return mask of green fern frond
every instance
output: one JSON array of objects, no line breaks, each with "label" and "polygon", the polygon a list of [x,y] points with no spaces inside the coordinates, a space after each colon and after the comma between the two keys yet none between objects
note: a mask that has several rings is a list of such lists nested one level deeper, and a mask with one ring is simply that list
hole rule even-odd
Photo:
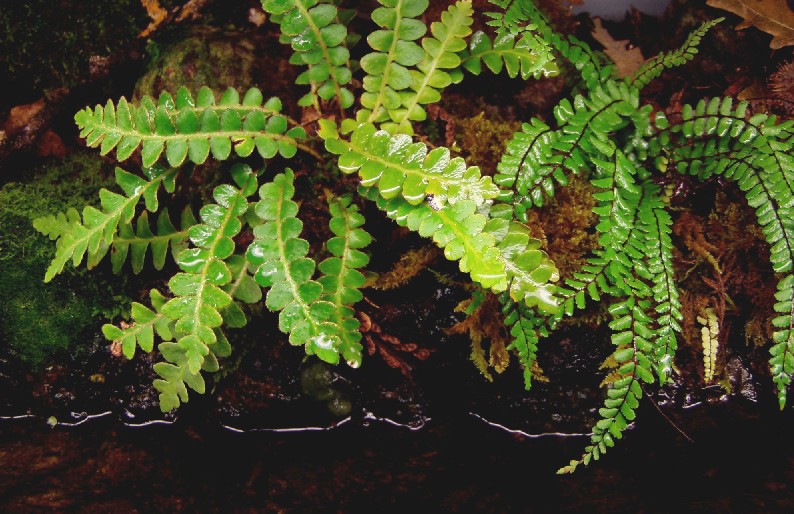
[{"label": "green fern frond", "polygon": [[780,315],[772,319],[773,326],[777,328],[773,335],[774,343],[770,349],[770,367],[772,378],[777,388],[779,404],[781,409],[785,406],[787,389],[791,382],[791,378],[794,373],[794,275],[788,274],[778,283],[775,296],[776,302],[773,309]]},{"label": "green fern frond", "polygon": [[372,32],[366,39],[374,51],[361,58],[360,65],[367,75],[363,80],[364,91],[360,100],[363,108],[357,111],[356,118],[359,122],[382,123],[390,120],[390,112],[399,109],[403,103],[401,93],[407,93],[414,81],[408,68],[418,65],[425,57],[425,51],[415,41],[425,35],[427,28],[423,21],[416,19],[428,8],[428,0],[379,0],[382,6],[372,11],[372,20],[383,29]]},{"label": "green fern frond", "polygon": [[647,259],[646,263],[649,281],[652,285],[653,305],[655,316],[656,334],[652,341],[654,348],[654,359],[656,364],[660,385],[664,385],[672,370],[672,360],[677,348],[676,332],[681,333],[680,323],[683,318],[672,260],[672,242],[670,237],[672,230],[672,219],[667,212],[659,195],[659,187],[647,180],[643,185],[645,191],[644,196],[645,200],[641,205],[638,218],[638,229],[644,233],[644,242],[647,246]]},{"label": "green fern frond", "polygon": [[102,156],[115,148],[117,159],[123,162],[140,146],[143,165],[150,168],[165,151],[167,163],[173,167],[181,166],[187,159],[196,164],[204,163],[210,154],[217,160],[225,160],[230,156],[232,147],[238,156],[246,157],[256,150],[266,160],[278,154],[288,158],[295,155],[299,140],[307,135],[302,127],[290,127],[287,118],[280,114],[281,102],[276,97],[263,102],[262,92],[256,88],[248,89],[241,102],[238,91],[230,87],[222,96],[216,106],[215,94],[206,87],[200,90],[195,99],[184,86],[178,91],[175,99],[167,93],[162,93],[156,104],[151,97],[144,96],[137,107],[122,97],[115,106],[110,99],[106,105],[83,109],[74,116],[88,147],[99,147]]},{"label": "green fern frond", "polygon": [[656,135],[650,142],[649,149],[663,167],[690,174],[704,180],[716,174],[736,182],[745,195],[749,205],[754,208],[765,239],[770,246],[770,258],[774,271],[783,275],[778,284],[776,311],[780,316],[773,318],[773,326],[781,329],[774,332],[770,363],[771,372],[778,391],[778,398],[781,408],[785,405],[788,385],[794,372],[794,342],[789,327],[794,326],[794,311],[790,310],[792,296],[785,298],[785,293],[794,293],[790,287],[794,254],[794,161],[788,156],[794,144],[790,136],[791,122],[777,124],[774,118],[762,113],[747,117],[747,102],[741,102],[734,108],[731,98],[713,98],[707,102],[703,100],[695,106],[685,105],[682,110],[680,123],[671,124],[660,112],[655,119]]},{"label": "green fern frond", "polygon": [[506,32],[495,37],[493,42],[488,35],[481,31],[477,31],[473,34],[465,51],[460,52],[461,66],[474,75],[480,75],[484,64],[492,73],[497,74],[505,70],[510,78],[516,78],[520,73],[521,79],[548,77],[556,75],[559,71],[557,64],[551,59],[551,55],[543,52],[547,47],[543,41],[533,34],[525,33],[518,35]]},{"label": "green fern frond", "polygon": [[339,351],[349,366],[356,368],[360,366],[362,359],[361,334],[358,329],[360,325],[352,306],[364,298],[359,290],[367,280],[359,270],[369,262],[369,257],[360,250],[370,244],[372,240],[371,236],[361,228],[364,223],[364,218],[358,211],[358,207],[352,204],[350,197],[333,198],[329,205],[332,218],[329,225],[334,235],[325,245],[332,256],[319,263],[318,268],[322,275],[317,281],[323,286],[323,300],[334,305],[334,312],[331,319],[339,328],[340,345]]},{"label": "green fern frond", "polygon": [[496,197],[498,190],[490,177],[481,176],[478,166],[467,167],[465,161],[459,157],[451,158],[449,150],[441,147],[428,152],[426,144],[413,141],[410,136],[403,134],[391,135],[371,124],[362,124],[353,131],[348,142],[339,138],[335,124],[328,120],[320,120],[321,129],[319,133],[325,140],[326,148],[331,152],[339,155],[338,166],[343,173],[358,172],[363,186],[368,187],[373,186],[386,200],[400,196],[413,205],[420,204],[431,194],[437,207],[470,199],[478,206],[486,200]]},{"label": "green fern frond", "polygon": [[298,76],[296,83],[300,85],[311,85],[311,91],[302,97],[297,103],[302,106],[313,106],[319,111],[318,99],[329,100],[336,98],[342,110],[349,107],[354,103],[354,95],[346,86],[351,82],[352,74],[349,65],[350,53],[346,43],[348,36],[345,20],[340,19],[339,11],[334,2],[330,0],[262,0],[262,7],[278,21],[283,39],[290,45],[295,53],[291,63],[305,65],[309,68]]},{"label": "green fern frond", "polygon": [[612,342],[617,348],[611,357],[618,363],[620,378],[611,383],[607,393],[608,397],[599,412],[601,418],[594,426],[590,445],[586,447],[581,458],[558,470],[558,474],[572,473],[579,464],[587,465],[593,460],[598,460],[609,448],[614,446],[614,440],[622,438],[622,433],[636,416],[636,410],[642,395],[641,381],[650,384],[654,382],[652,359],[648,356],[653,354],[653,346],[649,339],[653,337],[653,332],[650,327],[652,320],[646,313],[650,303],[631,296],[625,300],[617,302],[610,307],[610,312],[614,319],[609,326],[613,331]]},{"label": "green fern frond", "polygon": [[161,312],[163,305],[168,301],[160,292],[153,288],[150,292],[150,299],[153,310],[137,302],[133,302],[131,309],[132,324],[123,328],[110,324],[103,325],[102,330],[104,335],[108,340],[121,343],[123,355],[130,360],[134,357],[136,346],[147,352],[151,352],[154,345],[154,338],[155,332],[162,341],[171,341],[173,337],[173,321]]},{"label": "green fern frond", "polygon": [[505,316],[504,323],[508,329],[511,337],[511,341],[508,347],[509,350],[515,350],[521,363],[525,390],[530,391],[532,383],[532,371],[536,361],[539,337],[549,335],[544,325],[545,320],[535,315],[534,311],[514,302],[508,295],[502,294],[500,298]]},{"label": "green fern frond", "polygon": [[572,104],[564,99],[554,110],[559,128],[553,131],[545,124],[537,119],[524,124],[507,145],[506,151],[497,168],[498,173],[494,180],[504,189],[499,198],[504,201],[511,200],[516,206],[516,214],[522,219],[527,209],[533,206],[543,206],[546,197],[554,196],[555,182],[565,186],[569,182],[565,172],[577,173],[588,168],[592,159],[611,155],[612,151],[609,134],[620,129],[628,123],[626,119],[634,113],[639,103],[637,91],[615,81],[607,81],[604,86],[597,86],[587,97],[577,96]]},{"label": "green fern frond", "polygon": [[479,283],[484,287],[499,292],[507,288],[507,278],[504,262],[499,251],[496,247],[496,238],[483,230],[487,221],[486,216],[477,212],[477,205],[472,200],[462,200],[441,210],[435,210],[426,203],[413,205],[401,197],[385,200],[374,187],[364,192],[369,199],[376,201],[379,208],[400,225],[417,232],[424,237],[431,237],[438,246],[443,249],[446,259],[459,261],[460,270],[470,274],[473,280]]},{"label": "green fern frond", "polygon": [[265,304],[270,311],[279,311],[279,330],[289,334],[289,342],[294,345],[303,345],[307,354],[314,355],[327,362],[335,364],[339,361],[339,354],[342,343],[339,333],[340,327],[334,323],[333,317],[337,312],[336,306],[330,301],[323,299],[324,290],[322,284],[312,279],[315,272],[315,262],[307,256],[309,249],[309,243],[299,237],[303,226],[302,221],[297,218],[298,206],[292,199],[295,192],[293,172],[288,169],[260,188],[259,194],[261,199],[256,205],[256,213],[265,222],[254,229],[255,240],[248,248],[247,259],[256,269],[254,277],[259,285],[268,288]]},{"label": "green fern frond", "polygon": [[33,223],[34,228],[51,239],[56,240],[56,254],[46,272],[44,281],[48,282],[63,270],[64,266],[70,259],[75,267],[86,258],[89,269],[94,267],[108,252],[120,225],[129,224],[133,217],[138,204],[142,198],[148,211],[156,212],[159,206],[157,193],[161,185],[169,192],[173,192],[175,186],[174,182],[177,171],[158,167],[145,170],[148,180],[129,173],[117,167],[115,171],[116,181],[126,196],[103,189],[99,191],[101,210],[88,206],[83,209],[82,220],[79,213],[73,209],[65,214],[51,215],[35,219]]},{"label": "green fern frond", "polygon": [[560,35],[548,28],[538,30],[542,38],[547,41],[559,54],[570,62],[581,75],[585,88],[590,91],[605,83],[613,78],[614,67],[611,62],[607,62],[593,51],[588,44],[571,35]]},{"label": "green fern frond", "polygon": [[566,287],[561,289],[559,294],[565,314],[572,315],[575,309],[584,308],[588,297],[597,302],[601,300],[601,294],[616,296],[632,292],[626,286],[631,282],[632,268],[645,257],[639,238],[637,226],[638,211],[645,191],[637,185],[635,176],[637,172],[635,166],[623,153],[615,149],[611,160],[596,161],[596,173],[590,182],[599,190],[594,196],[599,201],[594,211],[599,217],[596,229],[600,234],[598,241],[599,247],[587,261],[587,264],[565,281]]},{"label": "green fern frond", "polygon": [[[171,342],[163,342],[158,345],[158,350],[167,362],[157,362],[153,368],[160,378],[153,381],[153,385],[159,392],[159,400],[161,411],[166,412],[178,408],[180,404],[188,401],[187,386],[200,394],[205,394],[205,381],[200,371],[192,372],[191,368],[189,351],[179,344]],[[216,335],[212,350],[203,360],[201,367],[201,371],[212,372],[218,371],[219,365],[215,355],[226,355],[226,352],[220,348],[230,348],[222,332],[216,330]]]},{"label": "green fern frond", "polygon": [[462,200],[450,206],[437,210],[426,203],[413,205],[401,197],[385,200],[374,187],[361,191],[399,225],[419,233],[422,237],[430,237],[444,252],[446,259],[458,261],[461,272],[469,273],[473,280],[485,288],[498,293],[509,288],[516,301],[521,301],[546,313],[556,313],[559,308],[552,286],[543,280],[556,280],[558,274],[556,269],[535,240],[528,241],[520,236],[514,246],[507,243],[500,247],[497,237],[491,232],[488,217],[478,212],[477,204],[470,200]]},{"label": "green fern frond", "polygon": [[225,261],[233,255],[236,245],[232,238],[238,234],[242,227],[241,217],[247,212],[249,205],[247,198],[256,191],[257,183],[256,176],[247,166],[237,165],[232,168],[231,173],[238,187],[225,184],[216,187],[212,195],[217,203],[205,205],[200,212],[202,222],[189,229],[190,240],[196,247],[182,251],[175,259],[182,270],[169,280],[169,288],[174,295],[162,308],[163,314],[176,321],[175,330],[179,334],[178,345],[183,350],[189,374],[197,374],[210,354],[210,345],[217,342],[217,330],[225,322],[220,311],[232,303],[232,298],[222,287],[232,282],[232,273]]},{"label": "green fern frond", "polygon": [[132,222],[119,224],[118,234],[113,237],[111,256],[111,261],[114,273],[119,273],[129,254],[133,273],[138,275],[143,269],[147,251],[151,248],[153,267],[158,270],[163,269],[169,248],[173,256],[177,255],[186,248],[189,228],[197,223],[190,208],[185,208],[182,213],[180,222],[181,230],[175,228],[170,218],[169,212],[166,207],[159,215],[156,222],[156,232],[152,231],[148,216],[148,211],[144,211],[139,215],[134,228]]},{"label": "green fern frond", "polygon": [[[424,37],[421,42],[424,53],[422,60],[416,65],[416,69],[409,70],[412,79],[411,92],[400,92],[401,107],[389,110],[389,116],[396,125],[393,131],[411,135],[413,131],[411,122],[425,120],[427,115],[422,105],[437,103],[441,98],[441,91],[454,81],[446,70],[456,69],[462,63],[458,53],[466,47],[464,38],[470,34],[473,21],[471,0],[460,0],[441,13],[441,21],[433,22],[430,27],[431,36]],[[390,129],[387,124],[383,128]]]},{"label": "green fern frond", "polygon": [[682,65],[694,58],[698,51],[698,46],[701,40],[709,30],[725,19],[719,18],[704,23],[697,29],[689,34],[686,40],[681,47],[673,51],[665,53],[661,53],[656,57],[647,61],[636,71],[628,82],[630,86],[642,89],[653,80],[661,75],[663,70]]},{"label": "green fern frond", "polygon": [[515,34],[535,28],[539,21],[545,25],[546,23],[541,14],[536,8],[533,2],[529,0],[489,0],[490,3],[500,8],[502,12],[486,12],[485,16],[490,19],[485,23],[499,31]]}]

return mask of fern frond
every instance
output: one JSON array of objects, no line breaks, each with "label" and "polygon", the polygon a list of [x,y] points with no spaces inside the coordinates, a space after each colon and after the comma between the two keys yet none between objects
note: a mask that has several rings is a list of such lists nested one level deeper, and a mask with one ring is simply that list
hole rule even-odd
[{"label": "fern frond", "polygon": [[176,170],[166,170],[159,167],[145,170],[148,180],[129,173],[117,167],[115,171],[116,181],[126,196],[103,189],[99,193],[101,206],[101,210],[88,206],[83,209],[82,220],[79,213],[73,209],[65,214],[51,215],[35,219],[33,223],[34,228],[51,239],[56,240],[56,254],[45,274],[45,282],[49,282],[62,271],[65,265],[70,259],[75,267],[86,257],[89,269],[94,267],[108,252],[120,225],[129,224],[133,217],[138,204],[142,198],[148,211],[156,212],[159,206],[157,193],[161,185],[169,192],[174,192]]},{"label": "fern frond", "polygon": [[503,188],[510,188],[499,197],[503,200],[513,199],[518,217],[523,217],[525,211],[532,206],[543,206],[546,197],[554,196],[555,181],[564,186],[568,181],[566,172],[577,173],[589,167],[591,159],[611,155],[613,150],[610,146],[608,134],[621,128],[627,124],[626,118],[633,114],[639,102],[637,91],[615,81],[607,81],[605,85],[594,88],[588,97],[577,96],[573,104],[564,99],[555,109],[555,116],[560,127],[552,132],[547,125],[538,120],[523,125],[521,131],[516,133],[507,146],[506,151],[497,168],[498,173],[494,180]]},{"label": "fern frond", "polygon": [[385,200],[374,187],[364,192],[368,198],[375,201],[379,208],[400,225],[417,232],[424,237],[431,237],[438,246],[443,249],[446,259],[459,261],[460,270],[470,274],[473,280],[486,288],[499,292],[507,288],[507,278],[504,262],[499,251],[496,247],[496,240],[493,235],[483,230],[487,220],[486,216],[477,212],[477,205],[472,200],[462,200],[441,210],[435,210],[425,203],[417,205],[413,205],[401,197]]},{"label": "fern frond", "polygon": [[596,174],[590,181],[599,191],[594,196],[599,202],[593,211],[600,217],[595,229],[600,233],[598,242],[600,247],[581,269],[565,282],[566,286],[559,294],[565,314],[571,315],[576,308],[584,308],[588,297],[596,301],[601,300],[601,293],[613,296],[632,292],[627,287],[632,281],[632,269],[646,256],[639,238],[639,231],[637,227],[638,212],[645,192],[636,182],[635,176],[637,172],[634,164],[618,150],[613,149],[614,154],[610,160],[596,161]]},{"label": "fern frond", "polygon": [[[416,65],[416,69],[409,70],[412,79],[411,92],[400,92],[401,107],[389,110],[389,116],[396,125],[392,131],[412,135],[413,131],[411,122],[425,120],[427,115],[422,105],[437,103],[441,98],[441,91],[454,81],[446,70],[456,69],[462,63],[458,53],[466,47],[464,38],[471,33],[472,17],[473,12],[471,0],[460,0],[441,13],[441,21],[433,22],[430,27],[431,36],[424,37],[421,42],[424,53],[422,60]],[[382,128],[390,129],[388,124]]]},{"label": "fern frond", "polygon": [[784,409],[787,393],[787,389],[791,382],[791,378],[794,373],[794,275],[788,274],[778,283],[775,297],[777,301],[774,306],[775,312],[781,315],[774,317],[772,323],[777,329],[773,334],[774,343],[770,349],[770,368],[773,380],[777,388],[780,408]]},{"label": "fern frond", "polygon": [[279,311],[279,330],[289,334],[290,344],[304,346],[306,353],[316,355],[324,361],[335,364],[339,361],[339,353],[342,342],[339,333],[340,327],[333,322],[333,317],[337,312],[335,304],[323,298],[324,290],[322,284],[312,279],[315,271],[315,262],[307,256],[309,249],[309,243],[299,237],[303,226],[302,221],[297,218],[298,206],[292,199],[295,192],[293,172],[288,169],[260,188],[259,194],[261,199],[256,205],[256,213],[265,222],[254,229],[255,240],[248,248],[247,259],[256,269],[254,277],[259,285],[268,288],[265,304],[270,311]]},{"label": "fern frond", "polygon": [[531,0],[489,0],[490,3],[500,8],[502,12],[486,12],[485,15],[489,19],[486,24],[493,27],[498,31],[516,34],[537,27],[538,23],[547,25],[543,16],[536,8],[534,4]]},{"label": "fern frond", "polygon": [[703,352],[704,372],[704,382],[708,384],[713,381],[715,375],[717,355],[719,347],[718,335],[719,333],[719,325],[717,316],[713,308],[709,307],[704,309],[701,316],[697,316],[696,320],[701,326],[701,340]]},{"label": "fern frond", "polygon": [[698,51],[698,46],[701,40],[709,30],[725,19],[719,18],[704,23],[697,29],[689,34],[686,40],[680,48],[666,53],[661,53],[656,57],[647,61],[636,71],[628,82],[629,85],[638,89],[642,89],[653,80],[661,75],[664,70],[685,64],[688,61],[692,60]]},{"label": "fern frond", "polygon": [[505,32],[496,36],[492,42],[488,34],[478,31],[473,34],[465,51],[460,52],[461,67],[474,75],[480,75],[484,64],[492,73],[498,74],[504,69],[510,78],[516,78],[520,73],[521,79],[548,77],[556,75],[560,70],[549,53],[543,53],[547,48],[547,44],[533,34],[529,33],[514,34],[509,32]]},{"label": "fern frond", "polygon": [[174,227],[166,207],[159,215],[156,222],[156,232],[152,231],[148,216],[148,211],[144,211],[139,215],[134,228],[131,222],[120,224],[118,234],[113,237],[111,256],[111,261],[114,273],[119,273],[129,254],[133,273],[138,275],[143,269],[147,251],[151,248],[153,267],[160,271],[163,267],[170,247],[172,256],[177,255],[187,247],[188,233],[189,228],[197,223],[190,208],[185,208],[182,213],[180,225],[182,229],[178,230]]},{"label": "fern frond", "polygon": [[88,147],[99,147],[102,156],[115,148],[118,161],[125,161],[140,146],[143,166],[150,167],[165,153],[168,164],[172,167],[180,166],[187,159],[196,164],[204,163],[210,154],[217,160],[227,160],[233,147],[237,156],[248,157],[255,149],[266,160],[278,154],[288,158],[296,154],[299,139],[305,138],[305,130],[298,126],[290,128],[287,118],[280,114],[281,102],[276,97],[263,102],[262,92],[256,88],[248,89],[241,102],[238,92],[232,88],[227,89],[216,106],[214,93],[206,87],[199,91],[195,99],[184,86],[175,97],[163,92],[156,103],[151,97],[143,97],[137,107],[122,97],[115,106],[110,99],[106,105],[83,109],[74,116]]},{"label": "fern frond", "polygon": [[653,383],[652,360],[649,356],[653,354],[653,346],[649,339],[654,335],[651,327],[652,319],[645,313],[650,304],[645,300],[639,300],[630,295],[626,300],[617,302],[610,307],[610,312],[614,319],[609,326],[613,330],[612,343],[617,347],[612,356],[619,366],[620,378],[612,382],[607,392],[608,397],[599,412],[601,418],[594,426],[590,445],[586,447],[581,458],[558,470],[558,474],[572,473],[579,464],[588,465],[591,460],[598,460],[609,448],[614,446],[614,440],[622,438],[622,433],[635,418],[642,392],[641,382]]},{"label": "fern frond", "polygon": [[232,303],[232,297],[221,288],[232,281],[232,273],[225,261],[233,255],[236,246],[232,238],[240,232],[242,225],[240,218],[247,212],[249,205],[247,198],[256,191],[257,183],[256,176],[247,166],[239,165],[232,168],[231,173],[238,187],[223,184],[215,188],[213,196],[217,203],[205,205],[200,212],[202,223],[192,226],[189,231],[190,238],[195,247],[183,251],[175,258],[182,271],[169,280],[169,288],[174,295],[162,308],[162,313],[176,321],[175,329],[179,334],[178,345],[184,352],[189,374],[197,374],[210,353],[210,346],[217,341],[217,330],[224,322],[221,311]]},{"label": "fern frond", "polygon": [[296,83],[300,85],[311,85],[311,91],[297,102],[302,106],[313,106],[319,111],[318,97],[323,100],[337,99],[342,110],[349,107],[354,103],[353,93],[345,86],[351,82],[352,74],[348,65],[350,53],[345,43],[348,37],[346,24],[340,22],[338,9],[332,0],[262,0],[262,8],[277,19],[282,34],[295,53],[292,63],[305,65],[309,68],[298,76]]},{"label": "fern frond", "polygon": [[490,177],[481,176],[478,166],[467,166],[461,157],[451,158],[449,150],[441,147],[428,152],[426,144],[413,141],[410,136],[403,134],[391,135],[371,124],[362,124],[353,131],[348,142],[340,138],[333,121],[321,120],[320,134],[325,140],[326,148],[331,152],[339,155],[338,166],[343,173],[358,172],[363,186],[368,187],[373,186],[383,198],[389,199],[401,196],[414,205],[421,203],[431,194],[436,206],[451,205],[463,200],[471,200],[477,205],[481,205],[485,200],[496,197],[498,190]]},{"label": "fern frond", "polygon": [[541,27],[539,31],[540,36],[545,40],[579,71],[586,89],[590,91],[607,82],[613,78],[614,67],[610,62],[606,62],[593,51],[588,44],[571,35],[560,35],[548,28]]},{"label": "fern frond", "polygon": [[677,348],[676,332],[681,333],[680,323],[683,319],[678,290],[676,285],[672,260],[672,242],[670,236],[672,229],[672,221],[659,196],[659,187],[647,180],[643,185],[645,201],[641,204],[638,227],[644,232],[647,256],[646,262],[649,281],[652,285],[653,307],[655,314],[656,334],[652,341],[654,348],[654,358],[657,374],[661,386],[665,383],[672,370],[672,360]]},{"label": "fern frond", "polygon": [[[188,401],[187,386],[200,394],[205,394],[205,381],[200,371],[192,372],[191,368],[189,351],[179,344],[172,342],[163,342],[158,345],[158,350],[167,362],[157,362],[153,368],[160,378],[153,381],[153,385],[159,392],[159,400],[161,411],[166,412],[178,408],[180,404]],[[222,332],[217,331],[213,348],[203,360],[201,367],[201,371],[214,372],[218,371],[219,365],[215,355],[224,355],[228,353],[220,348],[229,349],[229,344]]]},{"label": "fern frond", "polygon": [[366,39],[374,51],[364,56],[360,61],[361,68],[367,73],[363,81],[365,91],[360,98],[362,109],[357,110],[356,119],[361,122],[378,123],[389,121],[390,117],[389,111],[398,110],[402,104],[401,93],[407,92],[414,82],[409,69],[424,60],[425,52],[415,41],[426,34],[427,28],[423,21],[416,19],[428,8],[428,0],[379,0],[382,6],[372,12],[372,20],[383,29],[372,32]]},{"label": "fern frond", "polygon": [[[671,125],[665,116],[658,114],[655,122],[658,132],[650,142],[652,152],[661,156],[665,148],[673,147],[668,156],[660,157],[662,164],[683,173],[690,173],[703,181],[716,173],[736,182],[745,195],[749,205],[754,208],[765,239],[770,246],[770,258],[774,271],[783,275],[778,283],[775,310],[780,316],[773,318],[773,325],[780,329],[773,333],[774,344],[770,349],[770,368],[781,408],[785,405],[788,385],[794,372],[794,335],[789,328],[794,327],[794,312],[791,308],[793,295],[786,298],[784,294],[794,294],[790,287],[794,254],[794,164],[788,154],[794,146],[790,136],[791,122],[776,124],[774,118],[762,113],[747,117],[747,102],[741,102],[734,108],[731,98],[714,98],[709,101],[701,101],[694,107],[686,105],[681,112],[682,123]],[[680,144],[673,146],[674,138],[681,138]]]},{"label": "fern frond", "polygon": [[547,336],[548,333],[544,326],[545,320],[541,317],[536,316],[534,312],[520,304],[514,302],[508,295],[502,294],[499,299],[503,306],[503,313],[505,314],[504,323],[509,330],[511,341],[508,347],[509,350],[515,350],[521,363],[525,390],[530,391],[533,377],[533,369],[536,365],[537,347],[540,336]]},{"label": "fern frond", "polygon": [[331,319],[339,328],[340,345],[339,350],[348,365],[355,368],[360,366],[362,358],[361,334],[358,329],[360,324],[352,307],[364,297],[359,290],[366,281],[364,275],[357,269],[365,267],[370,258],[360,250],[370,244],[372,240],[371,236],[361,228],[364,223],[364,218],[348,196],[331,200],[330,205],[331,218],[330,227],[334,235],[326,244],[328,251],[333,255],[319,263],[318,268],[323,275],[317,280],[323,287],[323,299],[334,306],[334,312]]},{"label": "fern frond", "polygon": [[107,340],[121,343],[123,355],[130,360],[134,357],[136,346],[147,352],[151,352],[154,345],[154,336],[155,332],[163,341],[171,341],[173,337],[173,321],[161,312],[163,305],[168,301],[160,292],[153,288],[150,292],[150,299],[153,310],[137,302],[132,303],[131,310],[132,324],[121,328],[111,324],[103,324],[102,331]]},{"label": "fern frond", "polygon": [[469,273],[473,280],[485,288],[498,293],[509,288],[516,301],[522,301],[547,313],[556,313],[559,308],[551,285],[542,282],[556,279],[557,271],[537,243],[520,238],[515,246],[506,245],[498,246],[498,238],[489,230],[487,216],[477,212],[477,205],[472,200],[463,200],[437,211],[427,204],[413,205],[401,197],[385,200],[374,187],[362,191],[381,208],[390,219],[424,237],[431,237],[438,246],[444,249],[446,259],[459,261],[459,267],[462,272]]}]

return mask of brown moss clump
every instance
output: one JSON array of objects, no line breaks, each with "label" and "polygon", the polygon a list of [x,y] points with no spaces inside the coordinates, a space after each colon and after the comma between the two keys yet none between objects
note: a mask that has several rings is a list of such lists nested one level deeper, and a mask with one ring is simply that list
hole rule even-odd
[{"label": "brown moss clump", "polygon": [[701,328],[696,319],[706,307],[714,308],[720,323],[718,365],[717,373],[720,374],[720,364],[729,361],[730,354],[737,350],[737,344],[765,345],[771,339],[775,281],[769,261],[769,249],[757,224],[753,210],[738,198],[739,194],[732,185],[716,191],[713,208],[707,215],[697,215],[687,209],[675,216],[673,228],[675,242],[678,246],[675,256],[676,277],[681,287],[683,341],[678,344],[684,347],[687,357],[678,363],[696,376],[700,376]]},{"label": "brown moss clump", "polygon": [[594,188],[585,177],[579,175],[571,177],[569,185],[556,188],[555,195],[543,208],[527,210],[527,223],[532,228],[534,236],[544,241],[544,246],[549,255],[559,269],[561,277],[569,277],[584,265],[588,256],[597,246],[597,235],[594,228],[597,217],[593,212],[596,202],[593,196]]},{"label": "brown moss clump", "polygon": [[506,144],[520,127],[520,123],[513,121],[506,121],[499,119],[494,120],[486,117],[484,111],[476,116],[455,120],[456,140],[461,150],[462,155],[468,163],[479,166],[484,175],[493,175],[496,171],[496,167],[505,151]]}]

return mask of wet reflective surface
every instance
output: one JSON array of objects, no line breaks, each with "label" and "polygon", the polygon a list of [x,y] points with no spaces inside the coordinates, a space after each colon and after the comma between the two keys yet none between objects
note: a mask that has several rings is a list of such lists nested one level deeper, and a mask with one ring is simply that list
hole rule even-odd
[{"label": "wet reflective surface", "polygon": [[78,427],[48,426],[39,419],[0,422],[0,511],[18,513],[59,512],[406,512],[632,512],[791,512],[794,508],[794,457],[788,437],[794,425],[790,415],[777,415],[752,403],[697,406],[680,426],[695,442],[689,443],[648,407],[642,408],[642,428],[629,431],[624,441],[596,465],[570,476],[555,476],[554,469],[582,449],[583,437],[551,435],[533,438],[502,430],[471,415],[439,415],[417,430],[374,419],[349,420],[332,429],[236,432],[197,418],[166,425],[154,424],[138,429],[123,427],[109,417],[89,421]]}]

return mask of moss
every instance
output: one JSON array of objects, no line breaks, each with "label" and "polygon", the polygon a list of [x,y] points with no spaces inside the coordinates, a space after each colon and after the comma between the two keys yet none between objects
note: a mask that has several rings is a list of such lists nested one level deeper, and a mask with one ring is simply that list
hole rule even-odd
[{"label": "moss", "polygon": [[87,72],[91,55],[107,56],[129,43],[146,24],[146,17],[139,0],[96,0],[89,3],[71,0],[28,0],[23,2],[4,2],[0,14],[0,81],[4,86],[4,101],[11,105],[24,103],[40,96],[45,89],[75,86]]},{"label": "moss", "polygon": [[485,175],[493,175],[496,171],[496,166],[505,150],[506,143],[510,140],[515,132],[520,129],[520,123],[513,121],[504,121],[487,118],[482,111],[479,115],[468,118],[462,118],[455,121],[455,126],[457,133],[457,141],[467,162],[478,165]]},{"label": "moss", "polygon": [[194,92],[205,85],[216,91],[222,91],[228,87],[234,87],[240,90],[257,85],[270,96],[280,96],[285,102],[294,88],[294,70],[285,67],[290,65],[278,59],[279,55],[272,56],[273,44],[257,32],[205,27],[192,27],[189,31],[178,31],[171,34],[169,40],[156,45],[150,44],[148,51],[152,58],[147,70],[135,86],[134,97],[139,98],[144,95],[157,96],[163,91],[174,92],[183,85]]},{"label": "moss", "polygon": [[0,189],[0,311],[0,347],[33,368],[47,365],[60,352],[79,352],[80,344],[93,337],[101,320],[119,313],[131,301],[122,292],[125,281],[113,276],[102,267],[89,273],[84,267],[76,269],[68,265],[65,273],[48,284],[43,283],[44,272],[54,254],[55,246],[32,227],[31,219],[42,215],[63,211],[71,207],[80,208],[87,203],[96,204],[99,187],[113,187],[113,182],[102,170],[102,157],[87,154],[79,154],[52,165],[46,165],[30,172],[28,182],[9,182]]}]

